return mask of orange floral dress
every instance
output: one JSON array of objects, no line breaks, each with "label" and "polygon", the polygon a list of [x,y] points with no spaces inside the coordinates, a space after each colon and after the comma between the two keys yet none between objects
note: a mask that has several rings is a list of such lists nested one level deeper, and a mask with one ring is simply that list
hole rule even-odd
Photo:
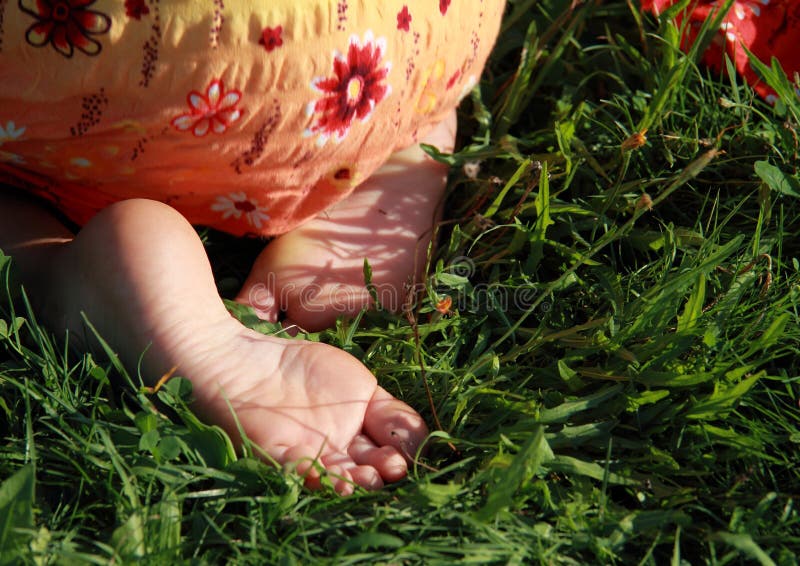
[{"label": "orange floral dress", "polygon": [[150,198],[170,204],[191,221],[239,235],[274,235],[288,231],[349,194],[396,150],[410,145],[450,112],[476,83],[495,40],[505,0],[168,0],[0,0],[0,183],[26,189],[49,200],[79,225],[113,202],[131,198]]},{"label": "orange floral dress", "polygon": [[[735,0],[723,20],[714,41],[704,55],[703,61],[716,70],[725,69],[724,54],[729,56],[738,71],[759,95],[772,104],[777,100],[776,93],[762,79],[751,65],[748,51],[765,64],[770,65],[772,58],[776,58],[791,81],[800,70],[800,0]],[[687,49],[694,41],[705,20],[714,16],[726,3],[721,0],[696,0],[676,15],[678,25],[688,18],[683,44]],[[677,4],[677,0],[642,0],[642,9],[658,14]]]}]

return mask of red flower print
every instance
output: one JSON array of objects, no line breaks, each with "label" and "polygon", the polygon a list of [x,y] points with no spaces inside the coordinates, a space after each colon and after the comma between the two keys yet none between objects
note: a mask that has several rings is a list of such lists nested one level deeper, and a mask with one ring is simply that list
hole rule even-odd
[{"label": "red flower print", "polygon": [[409,31],[412,18],[409,12],[407,5],[404,5],[401,11],[397,15],[397,30]]},{"label": "red flower print", "polygon": [[282,26],[277,26],[273,28],[265,27],[259,40],[259,44],[263,45],[268,52],[270,52],[276,48],[283,45],[282,34]]},{"label": "red flower print", "polygon": [[211,210],[222,214],[223,221],[231,217],[237,220],[244,216],[248,224],[259,230],[270,217],[266,212],[266,208],[262,206],[256,201],[249,199],[247,194],[243,192],[236,193],[232,193],[227,196],[218,196],[215,201],[211,206]]},{"label": "red flower print", "polygon": [[317,116],[316,122],[303,134],[307,136],[319,134],[318,143],[323,146],[332,135],[340,142],[348,133],[354,119],[365,121],[369,118],[375,106],[390,94],[391,88],[385,81],[391,68],[391,63],[382,61],[386,48],[385,38],[374,40],[371,32],[367,32],[362,43],[356,35],[351,37],[347,56],[335,52],[333,64],[334,76],[315,78],[311,84],[312,88],[324,96],[320,99],[309,104],[307,108],[307,114]]},{"label": "red flower print", "polygon": [[658,14],[668,6],[671,0],[641,0],[642,9],[648,11],[652,11]]},{"label": "red flower print", "polygon": [[191,131],[195,137],[203,137],[210,131],[219,134],[224,133],[230,125],[237,121],[242,116],[242,110],[235,108],[241,99],[241,92],[237,90],[232,90],[225,92],[224,86],[221,80],[215,79],[208,85],[205,95],[194,90],[188,94],[187,101],[191,112],[179,115],[171,121],[172,126],[181,131]]},{"label": "red flower print", "polygon": [[22,11],[34,17],[37,21],[26,30],[26,42],[35,47],[43,47],[49,43],[63,56],[71,58],[76,48],[88,55],[97,55],[102,49],[101,44],[90,36],[106,34],[111,26],[111,19],[103,13],[88,9],[96,0],[19,0],[19,6]]},{"label": "red flower print", "polygon": [[125,0],[126,15],[131,18],[138,20],[141,20],[142,16],[147,16],[150,12],[149,8],[144,0]]},{"label": "red flower print", "polygon": [[445,15],[450,5],[451,1],[452,0],[439,0],[439,9],[442,15]]},{"label": "red flower print", "polygon": [[449,90],[454,87],[456,83],[461,77],[461,70],[456,70],[455,72],[449,79],[446,86],[446,89]]},{"label": "red flower print", "polygon": [[[716,71],[726,70],[725,55],[729,57],[736,69],[753,88],[756,92],[770,102],[774,101],[775,93],[751,65],[748,51],[761,61],[768,63],[774,57],[780,62],[790,78],[798,69],[796,22],[800,16],[800,2],[789,0],[736,0],[724,17],[718,33],[703,55],[703,62]],[[687,10],[673,15],[680,30],[686,30],[681,39],[681,48],[687,50],[694,44],[703,25],[725,5],[724,0],[699,0],[691,2]],[[673,5],[677,4],[677,0],[643,0],[642,9],[658,14]]]}]

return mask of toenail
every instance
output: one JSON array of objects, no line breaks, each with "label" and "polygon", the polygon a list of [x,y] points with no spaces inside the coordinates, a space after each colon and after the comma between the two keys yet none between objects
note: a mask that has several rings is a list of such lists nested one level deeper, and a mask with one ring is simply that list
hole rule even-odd
[{"label": "toenail", "polygon": [[392,440],[394,444],[406,444],[410,442],[411,436],[410,432],[406,430],[390,428],[388,431],[389,436]]}]

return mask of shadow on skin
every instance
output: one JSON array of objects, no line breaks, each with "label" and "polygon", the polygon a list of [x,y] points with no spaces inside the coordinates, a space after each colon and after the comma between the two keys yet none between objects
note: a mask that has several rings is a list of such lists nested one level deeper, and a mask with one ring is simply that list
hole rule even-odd
[{"label": "shadow on skin", "polygon": [[372,278],[382,305],[389,310],[400,311],[406,299],[407,286],[419,282],[423,275],[428,248],[440,211],[446,180],[447,168],[428,157],[416,146],[394,155],[390,161],[345,199],[316,218],[271,242],[258,258],[236,300],[253,307],[261,318],[275,322],[283,312],[288,320],[307,330],[316,331],[332,326],[338,316],[353,316],[373,302],[364,284],[364,258],[371,264]]}]

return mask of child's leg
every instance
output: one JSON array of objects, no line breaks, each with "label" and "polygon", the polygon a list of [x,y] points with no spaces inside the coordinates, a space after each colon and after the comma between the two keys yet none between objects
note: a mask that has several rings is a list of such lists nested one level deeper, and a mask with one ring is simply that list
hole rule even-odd
[{"label": "child's leg", "polygon": [[[276,320],[279,310],[285,310],[288,319],[306,329],[317,330],[331,326],[339,315],[353,316],[370,303],[370,297],[364,285],[363,268],[364,258],[369,260],[380,300],[385,308],[398,311],[405,300],[405,285],[419,281],[423,275],[427,251],[445,188],[447,167],[432,160],[417,145],[392,155],[388,162],[349,196],[312,220],[271,242],[257,260],[238,297],[239,301],[253,306],[262,318]],[[449,118],[438,125],[421,142],[452,152],[456,127],[455,111]]]},{"label": "child's leg", "polygon": [[[143,374],[150,383],[173,366],[193,383],[197,409],[208,419],[236,435],[236,426],[227,406],[229,400],[248,436],[284,465],[321,455],[321,463],[332,472],[365,487],[376,487],[406,474],[405,455],[413,453],[427,431],[418,414],[377,386],[374,376],[356,359],[333,347],[305,342],[276,339],[246,329],[230,317],[216,291],[210,267],[202,245],[193,228],[179,214],[165,204],[144,200],[123,201],[99,213],[73,240],[67,230],[33,203],[0,194],[0,248],[14,257],[42,318],[55,327],[82,334],[81,310],[118,353],[128,368],[133,369],[145,347]],[[347,481],[338,481],[337,490],[345,494],[352,489]]]}]

